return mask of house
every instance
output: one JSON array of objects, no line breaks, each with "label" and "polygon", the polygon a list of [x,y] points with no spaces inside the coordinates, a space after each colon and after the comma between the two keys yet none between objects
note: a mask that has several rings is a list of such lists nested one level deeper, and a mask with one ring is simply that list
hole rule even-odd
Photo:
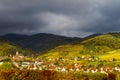
[{"label": "house", "polygon": [[58,66],[58,67],[55,68],[56,71],[61,71],[62,68]]},{"label": "house", "polygon": [[39,66],[39,70],[42,70],[42,68],[43,67]]},{"label": "house", "polygon": [[114,70],[120,72],[120,68],[116,67],[115,66]]},{"label": "house", "polygon": [[90,71],[90,69],[88,69],[87,68],[86,73],[89,73]]},{"label": "house", "polygon": [[17,55],[12,56],[12,60],[15,61],[23,61],[24,59],[25,58],[23,54],[22,54],[17,51],[16,54]]},{"label": "house", "polygon": [[73,65],[70,69],[70,71],[75,71],[75,67]]},{"label": "house", "polygon": [[76,71],[80,71],[79,67],[78,69],[77,67]]},{"label": "house", "polygon": [[64,72],[67,70],[63,67],[61,71]]},{"label": "house", "polygon": [[86,58],[84,57],[86,56],[82,56],[82,59]]},{"label": "house", "polygon": [[36,66],[33,64],[29,66],[29,67],[30,70],[34,70],[38,69],[37,66]]},{"label": "house", "polygon": [[93,70],[90,71],[93,73],[95,73],[95,71]]},{"label": "house", "polygon": [[4,64],[2,63],[4,62],[0,62],[0,65]]},{"label": "house", "polygon": [[50,71],[54,71],[55,69],[55,67],[54,66],[50,66],[49,69]]}]

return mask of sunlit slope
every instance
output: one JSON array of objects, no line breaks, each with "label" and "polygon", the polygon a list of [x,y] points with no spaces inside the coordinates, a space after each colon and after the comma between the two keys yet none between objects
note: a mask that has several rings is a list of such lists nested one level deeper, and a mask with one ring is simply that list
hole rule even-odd
[{"label": "sunlit slope", "polygon": [[86,46],[90,45],[99,46],[106,46],[112,48],[116,48],[114,49],[120,48],[120,38],[112,35],[110,34],[105,34],[103,35],[102,35],[89,39],[82,42],[82,44],[86,45]]},{"label": "sunlit slope", "polygon": [[100,54],[105,53],[110,51],[115,50],[120,48],[120,38],[112,35],[110,34],[105,34],[103,35],[102,35],[89,39],[82,42],[82,43],[85,47],[85,49],[83,51],[87,52],[85,53],[90,53],[90,54],[94,53],[95,54],[99,53]]},{"label": "sunlit slope", "polygon": [[114,36],[117,34],[112,35],[114,34],[104,34],[102,35],[101,35],[87,39],[82,42],[79,44],[71,44],[63,45],[56,47],[53,49],[50,50],[45,54],[41,56],[48,57],[57,57],[59,56],[70,57],[74,56],[73,57],[77,56],[88,55],[93,55],[97,56],[106,54],[110,54],[108,52],[115,50],[120,49],[120,37],[117,37],[120,36],[120,35]]},{"label": "sunlit slope", "polygon": [[24,50],[23,50],[19,47],[8,42],[4,41],[1,41],[0,39],[0,56],[9,56],[10,54],[14,55],[16,52],[17,51],[24,52]]},{"label": "sunlit slope", "polygon": [[102,55],[100,55],[100,59],[105,60],[110,60],[108,61],[112,60],[116,61],[120,61],[120,49],[112,51],[111,51],[106,54]]},{"label": "sunlit slope", "polygon": [[66,45],[62,45],[55,48],[47,52],[47,53],[41,56],[44,57],[42,56],[47,57],[51,57],[55,58],[58,57],[69,57],[73,56],[73,57],[77,56],[81,56],[80,53],[83,49],[85,47],[82,45],[75,45],[70,44]]}]

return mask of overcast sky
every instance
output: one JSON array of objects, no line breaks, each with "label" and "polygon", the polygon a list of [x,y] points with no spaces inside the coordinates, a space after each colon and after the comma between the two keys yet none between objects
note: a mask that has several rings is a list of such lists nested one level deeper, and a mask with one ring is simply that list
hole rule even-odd
[{"label": "overcast sky", "polygon": [[50,33],[59,35],[70,36],[78,36],[82,37],[90,34],[99,33],[103,33],[116,31],[120,31],[120,0],[0,0],[0,34],[13,33],[27,34],[44,33]]}]

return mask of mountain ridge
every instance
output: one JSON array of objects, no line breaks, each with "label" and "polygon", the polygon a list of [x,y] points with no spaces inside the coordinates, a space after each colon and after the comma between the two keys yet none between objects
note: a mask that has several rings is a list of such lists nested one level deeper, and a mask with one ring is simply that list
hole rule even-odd
[{"label": "mountain ridge", "polygon": [[48,50],[55,47],[56,46],[69,43],[72,43],[76,41],[80,41],[83,39],[81,38],[73,37],[69,37],[57,35],[52,34],[42,33],[31,35],[26,35],[18,34],[11,33],[7,34],[0,36],[1,39],[12,42],[14,44],[16,44],[24,48],[28,48],[36,51],[42,51],[40,52]]}]

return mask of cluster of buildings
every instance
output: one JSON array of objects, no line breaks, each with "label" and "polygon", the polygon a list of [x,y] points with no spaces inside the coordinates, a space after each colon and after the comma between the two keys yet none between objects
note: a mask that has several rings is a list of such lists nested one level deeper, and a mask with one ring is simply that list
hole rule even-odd
[{"label": "cluster of buildings", "polygon": [[[93,67],[95,66],[91,66],[87,67],[89,66],[84,64],[78,63],[78,62],[82,60],[87,61],[92,61],[90,62],[94,61],[92,62],[96,61],[100,61],[99,58],[87,56],[75,57],[68,60],[68,59],[60,57],[56,59],[52,58],[35,59],[30,61],[25,61],[26,56],[24,56],[17,51],[16,53],[17,54],[13,56],[11,55],[10,54],[10,58],[14,66],[15,66],[21,70],[23,69],[32,70],[45,70],[56,71],[67,72],[74,71],[72,72],[77,71],[82,71],[87,73],[91,72],[92,73],[100,72],[101,73],[118,72],[120,72],[120,68],[116,67],[112,68],[114,67],[109,67],[107,66],[108,67],[103,66],[105,67],[101,66],[96,68]],[[0,65],[4,63],[3,62],[1,63],[0,64]]]},{"label": "cluster of buildings", "polygon": [[102,73],[107,73],[105,74],[112,72],[120,72],[120,68],[116,67],[112,68],[113,67],[100,67],[98,68],[88,67],[84,65],[74,62],[72,64],[68,64],[67,61],[67,60],[60,58],[62,59],[55,59],[57,60],[53,59],[48,59],[51,60],[47,62],[46,60],[42,60],[38,61],[37,60],[33,62],[22,62],[20,65],[20,69],[36,70],[45,70],[56,71],[67,72],[74,71],[72,72],[81,71],[88,73],[90,72],[93,73],[99,72]]}]

